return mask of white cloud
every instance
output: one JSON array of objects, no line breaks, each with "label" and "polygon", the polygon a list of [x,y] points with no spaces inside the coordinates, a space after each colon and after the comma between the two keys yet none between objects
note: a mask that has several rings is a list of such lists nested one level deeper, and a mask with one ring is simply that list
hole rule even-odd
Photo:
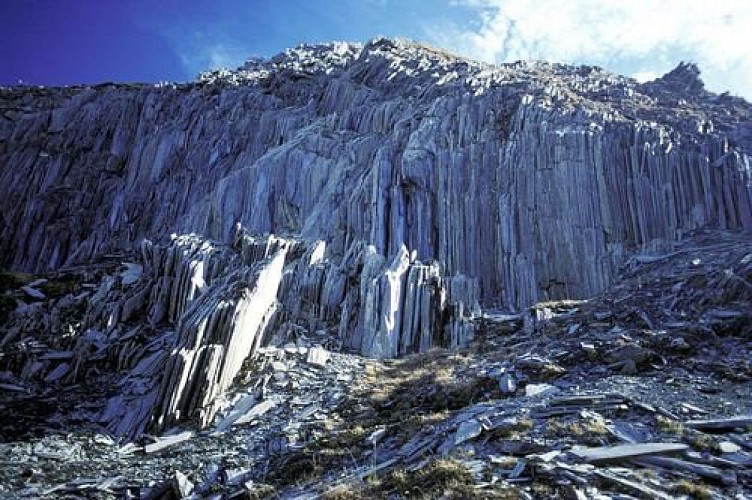
[{"label": "white cloud", "polygon": [[204,36],[192,36],[173,39],[173,43],[183,65],[190,73],[197,74],[202,71],[224,68],[233,69],[241,65],[248,55],[245,50],[223,42],[205,40]]},{"label": "white cloud", "polygon": [[639,71],[632,74],[631,76],[641,83],[651,81],[662,76],[658,73],[653,71]]},{"label": "white cloud", "polygon": [[234,69],[241,65],[249,57],[249,52],[242,44],[228,36],[221,27],[205,27],[199,28],[192,26],[185,22],[176,21],[171,25],[157,27],[158,32],[165,37],[172,49],[179,58],[183,67],[189,75],[194,76],[203,71],[224,68]]},{"label": "white cloud", "polygon": [[428,34],[433,42],[474,58],[491,62],[502,62],[523,59],[543,59],[551,61],[599,65],[611,70],[643,78],[651,78],[667,72],[681,60],[698,62],[707,87],[718,92],[727,90],[752,99],[752,31],[752,3],[748,0],[726,0],[719,2],[704,0],[455,0],[454,4],[468,8],[476,13],[480,22],[471,27],[452,24],[433,28]]},{"label": "white cloud", "polygon": [[217,44],[207,48],[205,51],[204,56],[208,61],[208,68],[211,69],[228,68],[233,69],[239,66],[244,60],[246,56],[245,51],[236,48],[234,49],[223,44]]}]

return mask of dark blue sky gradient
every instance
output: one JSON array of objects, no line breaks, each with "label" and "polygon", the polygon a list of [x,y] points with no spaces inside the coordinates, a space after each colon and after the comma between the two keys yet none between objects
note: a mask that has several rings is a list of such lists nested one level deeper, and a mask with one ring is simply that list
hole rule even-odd
[{"label": "dark blue sky gradient", "polygon": [[520,59],[544,59],[559,62],[598,65],[616,72],[650,80],[668,71],[682,60],[699,62],[708,88],[718,92],[727,90],[752,97],[752,48],[743,41],[752,20],[752,2],[745,0],[708,5],[705,0],[681,0],[693,8],[679,12],[664,11],[662,20],[650,18],[652,0],[605,2],[597,9],[591,0],[399,0],[0,0],[0,85],[72,85],[81,83],[191,81],[202,71],[222,67],[236,68],[251,56],[268,57],[301,43],[341,41],[365,42],[378,36],[404,37],[436,45],[467,56],[493,62],[508,62]]},{"label": "dark blue sky gradient", "polygon": [[236,67],[250,56],[270,56],[303,42],[323,42],[339,40],[364,42],[377,36],[401,36],[419,39],[426,33],[422,28],[429,20],[470,13],[463,8],[449,6],[449,2],[425,0],[66,0],[0,0],[0,26],[3,42],[0,46],[0,85],[17,84],[21,79],[25,84],[63,85],[109,81],[154,82],[162,80],[181,81],[193,79],[199,71],[220,66]]},{"label": "dark blue sky gradient", "polygon": [[21,80],[25,83],[55,85],[112,81],[158,81],[162,79],[184,79],[186,75],[179,58],[171,49],[166,38],[133,22],[132,9],[124,1],[112,0],[89,1],[74,0],[2,0],[0,7],[0,29],[4,40],[0,48],[0,84],[14,84]]}]

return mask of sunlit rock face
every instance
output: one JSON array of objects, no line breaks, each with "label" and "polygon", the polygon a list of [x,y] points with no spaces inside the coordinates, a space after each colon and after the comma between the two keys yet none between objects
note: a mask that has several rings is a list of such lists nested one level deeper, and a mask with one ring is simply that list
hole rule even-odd
[{"label": "sunlit rock face", "polygon": [[592,68],[520,63],[493,68],[407,43],[378,40],[364,47],[342,44],[296,48],[267,61],[250,61],[242,70],[202,75],[198,83],[176,86],[107,86],[83,89],[16,89],[3,91],[2,150],[2,253],[5,266],[34,271],[54,269],[112,250],[132,247],[143,238],[162,239],[172,232],[193,232],[226,242],[238,222],[251,233],[280,233],[327,240],[329,258],[340,258],[355,244],[368,243],[389,261],[404,246],[424,261],[436,260],[444,275],[477,278],[482,302],[518,309],[540,298],[582,297],[604,288],[625,250],[659,240],[671,241],[705,224],[731,228],[750,227],[749,159],[746,155],[750,132],[748,103],[706,93],[691,66],[681,66],[661,80],[644,85]]},{"label": "sunlit rock face", "polygon": [[298,47],[268,60],[252,60],[237,70],[202,74],[196,82],[177,85],[103,85],[91,88],[13,88],[0,90],[0,265],[33,273],[64,269],[119,252],[135,255],[145,270],[136,283],[112,282],[98,296],[97,314],[88,314],[88,326],[115,332],[136,321],[167,331],[163,346],[144,353],[135,378],[164,368],[171,375],[153,380],[135,398],[139,411],[129,411],[125,392],[106,416],[123,433],[196,415],[207,423],[214,414],[212,402],[233,380],[245,358],[266,341],[282,341],[298,329],[327,332],[335,346],[376,357],[394,357],[436,346],[461,347],[473,337],[473,320],[483,307],[519,310],[541,300],[587,297],[606,288],[629,252],[647,247],[667,248],[693,230],[708,227],[752,231],[752,107],[742,99],[705,92],[696,67],[683,64],[663,78],[644,84],[596,68],[522,62],[492,67],[412,43],[379,39],[364,46],[341,43]]}]

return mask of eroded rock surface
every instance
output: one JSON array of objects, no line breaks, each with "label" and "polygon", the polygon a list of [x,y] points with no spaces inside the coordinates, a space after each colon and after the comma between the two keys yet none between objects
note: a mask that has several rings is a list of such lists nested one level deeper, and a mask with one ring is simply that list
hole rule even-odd
[{"label": "eroded rock surface", "polygon": [[[475,338],[468,348],[436,349],[392,361],[330,351],[323,345],[332,338],[325,332],[296,332],[294,340],[257,349],[241,372],[238,383],[215,402],[217,414],[207,429],[175,428],[123,444],[105,435],[106,428],[87,422],[87,413],[101,411],[106,394],[95,396],[102,379],[70,385],[3,375],[3,409],[16,418],[2,420],[0,451],[6,458],[0,471],[0,495],[11,497],[74,496],[155,498],[171,492],[200,498],[213,495],[288,498],[318,496],[333,498],[437,497],[454,495],[463,498],[744,498],[752,492],[752,365],[752,287],[752,242],[744,234],[710,231],[687,238],[672,253],[639,254],[624,267],[616,284],[592,299],[542,302],[516,315],[488,312],[479,320]],[[37,359],[47,371],[71,358],[69,353],[53,353],[37,344]],[[614,364],[615,350],[646,357],[631,374]]]},{"label": "eroded rock surface", "polygon": [[749,182],[750,105],[741,99],[705,93],[695,67],[684,64],[661,79],[642,85],[596,68],[520,63],[498,66],[481,65],[410,43],[378,40],[366,45],[304,46],[263,62],[253,61],[238,71],[206,74],[196,83],[156,87],[105,85],[100,88],[3,89],[1,253],[5,267],[29,271],[54,270],[110,251],[136,247],[142,239],[164,240],[170,232],[195,234],[229,243],[238,222],[251,233],[294,234],[327,241],[327,258],[340,260],[357,244],[370,244],[390,263],[404,246],[423,262],[437,261],[443,274],[476,279],[482,301],[519,309],[539,300],[590,296],[609,284],[626,251],[660,240],[671,242],[702,226],[752,229]]},{"label": "eroded rock surface", "polygon": [[[14,271],[14,286],[1,299],[3,390],[25,394],[41,382],[67,388],[94,387],[91,405],[77,410],[77,418],[128,440],[185,423],[209,427],[222,409],[224,393],[248,374],[248,364],[263,346],[280,347],[304,337],[315,337],[321,348],[386,359],[441,347],[464,348],[474,341],[483,309],[525,314],[525,331],[535,333],[545,321],[556,321],[563,300],[585,300],[614,286],[621,265],[647,264],[678,252],[685,239],[699,231],[729,231],[742,239],[752,231],[752,108],[745,100],[705,92],[696,67],[684,63],[662,78],[643,84],[598,69],[532,62],[492,66],[465,60],[413,43],[380,39],[365,45],[337,44],[298,47],[265,61],[253,60],[237,70],[202,74],[196,82],[177,85],[106,85],[90,88],[9,88],[0,90],[0,264]],[[602,354],[611,368],[633,376],[660,361],[660,354],[624,340]],[[532,355],[520,363],[557,371]],[[729,321],[722,296],[713,315]],[[671,340],[677,350],[692,348],[684,337]],[[633,312],[652,329],[651,318],[641,309]],[[519,385],[511,377],[504,383],[513,393]],[[571,324],[572,336],[588,329]]]}]

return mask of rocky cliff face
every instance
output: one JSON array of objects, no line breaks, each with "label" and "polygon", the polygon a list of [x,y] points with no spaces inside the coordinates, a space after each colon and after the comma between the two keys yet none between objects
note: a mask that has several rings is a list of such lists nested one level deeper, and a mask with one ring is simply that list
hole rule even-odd
[{"label": "rocky cliff face", "polygon": [[[241,371],[244,360],[264,343],[283,344],[302,332],[317,335],[322,343],[380,358],[469,343],[481,307],[518,311],[540,300],[589,297],[607,287],[632,251],[671,247],[697,228],[752,231],[752,107],[742,99],[705,92],[694,65],[681,65],[661,79],[643,85],[597,68],[523,62],[498,66],[479,64],[416,44],[379,39],[364,46],[341,44],[299,47],[265,61],[251,61],[237,70],[202,74],[197,82],[177,85],[103,85],[92,88],[13,88],[0,91],[0,262],[9,269],[38,273],[70,273],[114,257],[129,264],[124,274],[87,272],[88,289],[62,297],[63,304],[22,306],[7,324],[3,347],[19,342],[31,328],[74,330],[70,336],[49,342],[71,354],[64,366],[21,353],[13,365],[27,376],[77,382],[94,366],[115,373],[124,386],[101,417],[115,433],[130,435],[192,417],[207,425],[218,411],[215,402]],[[59,314],[62,306],[82,312],[74,328]]]}]

